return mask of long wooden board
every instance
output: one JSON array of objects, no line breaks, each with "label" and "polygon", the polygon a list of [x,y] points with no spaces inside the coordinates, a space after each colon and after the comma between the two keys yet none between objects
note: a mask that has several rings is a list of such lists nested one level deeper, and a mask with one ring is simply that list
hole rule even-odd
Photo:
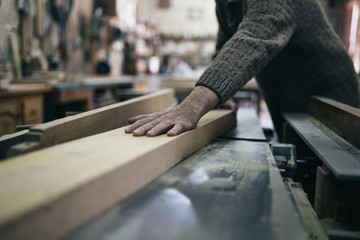
[{"label": "long wooden board", "polygon": [[2,239],[55,239],[60,237],[84,223],[114,204],[130,195],[220,134],[237,124],[235,116],[228,110],[214,110],[205,115],[200,121],[197,128],[174,137],[168,137],[164,135],[156,137],[134,137],[130,134],[125,134],[122,128],[55,146],[14,158],[11,160],[0,163],[0,235]]},{"label": "long wooden board", "polygon": [[316,118],[329,128],[352,144],[360,150],[360,109],[329,99],[321,97],[313,97],[311,105],[311,115]]},{"label": "long wooden board", "polygon": [[8,156],[14,156],[43,148],[76,139],[89,136],[107,131],[127,125],[127,119],[130,117],[142,114],[151,113],[163,110],[173,105],[174,99],[174,91],[171,89],[165,89],[154,93],[97,109],[76,115],[49,122],[32,128],[30,130],[25,136],[26,142],[14,146],[9,149]]}]

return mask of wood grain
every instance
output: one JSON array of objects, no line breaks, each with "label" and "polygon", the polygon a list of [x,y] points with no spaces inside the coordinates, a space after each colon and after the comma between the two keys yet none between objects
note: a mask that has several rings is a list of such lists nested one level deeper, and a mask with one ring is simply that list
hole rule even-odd
[{"label": "wood grain", "polygon": [[360,149],[360,109],[329,99],[321,97],[313,97],[310,111],[312,116],[313,116],[323,123],[323,124],[348,141],[357,148]]},{"label": "wood grain", "polygon": [[214,110],[205,115],[200,121],[197,128],[174,137],[163,135],[156,137],[134,137],[130,134],[124,134],[124,127],[100,134],[66,143],[17,157],[10,161],[6,161],[0,164],[0,187],[1,191],[0,202],[0,235],[4,239],[55,239],[64,235],[97,215],[109,207],[133,193],[223,132],[234,126],[236,122],[235,115],[228,110]]},{"label": "wood grain", "polygon": [[89,136],[107,131],[127,125],[127,119],[133,116],[160,111],[172,106],[174,97],[174,92],[170,89],[165,89],[155,93],[114,104],[108,106],[72,116],[53,121],[31,128],[29,133],[26,136],[26,142],[12,147],[9,151],[8,156],[14,156],[43,148],[76,139]]}]

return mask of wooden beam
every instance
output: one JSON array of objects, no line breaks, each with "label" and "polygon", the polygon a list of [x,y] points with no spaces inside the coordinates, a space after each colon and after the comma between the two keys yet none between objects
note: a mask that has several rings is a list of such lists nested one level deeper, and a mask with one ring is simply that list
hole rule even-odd
[{"label": "wooden beam", "polygon": [[136,191],[198,149],[236,124],[235,115],[228,110],[214,110],[205,115],[200,121],[197,128],[174,137],[163,135],[156,137],[134,137],[130,134],[125,134],[124,128],[117,129],[34,152],[0,163],[0,207],[0,236],[4,239],[56,239],[73,230],[113,205]]},{"label": "wooden beam", "polygon": [[87,112],[53,121],[31,128],[29,133],[25,135],[26,142],[16,145],[9,149],[8,156],[14,156],[36,150],[84,137],[89,136],[118,128],[126,125],[128,118],[133,116],[160,111],[172,106],[174,99],[174,91],[170,89],[165,89],[154,93],[126,101],[114,104]]},{"label": "wooden beam", "polygon": [[310,112],[312,116],[316,118],[329,128],[356,147],[356,148],[360,149],[360,109],[329,99],[321,97],[313,97],[312,100]]}]

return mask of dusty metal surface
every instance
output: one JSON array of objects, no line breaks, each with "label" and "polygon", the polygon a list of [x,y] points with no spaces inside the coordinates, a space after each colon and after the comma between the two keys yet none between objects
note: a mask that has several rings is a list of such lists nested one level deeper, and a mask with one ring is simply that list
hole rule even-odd
[{"label": "dusty metal surface", "polygon": [[275,163],[268,144],[248,141],[232,141],[219,139],[213,141],[158,178],[141,190],[103,214],[92,222],[66,237],[66,239],[128,239],[166,240],[173,239],[205,239],[209,240],[232,239],[294,239],[308,239],[309,235],[301,221],[297,212],[286,190]]},{"label": "dusty metal surface", "polygon": [[360,180],[360,151],[325,126],[317,120],[308,114],[296,113],[286,113],[284,115],[287,121],[297,133],[308,145],[337,178],[341,180]]}]

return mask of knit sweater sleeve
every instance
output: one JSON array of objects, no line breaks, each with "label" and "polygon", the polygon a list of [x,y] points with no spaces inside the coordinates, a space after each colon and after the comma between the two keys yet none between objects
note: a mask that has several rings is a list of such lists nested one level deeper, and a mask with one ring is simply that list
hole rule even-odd
[{"label": "knit sweater sleeve", "polygon": [[216,93],[220,100],[219,104],[224,102],[233,95],[244,85],[267,65],[286,45],[294,32],[296,27],[293,9],[289,0],[247,0],[247,11],[242,20],[236,32],[222,47],[212,62],[199,79],[195,86],[204,86],[210,89]]}]

